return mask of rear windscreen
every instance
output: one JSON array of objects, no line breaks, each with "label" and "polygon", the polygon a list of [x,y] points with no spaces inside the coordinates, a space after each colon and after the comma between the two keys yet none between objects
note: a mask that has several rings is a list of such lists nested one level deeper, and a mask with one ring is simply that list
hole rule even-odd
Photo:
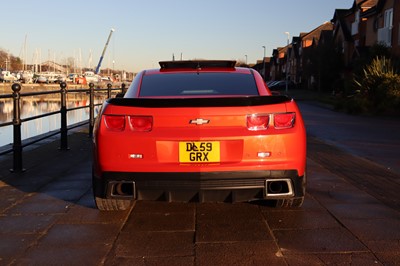
[{"label": "rear windscreen", "polygon": [[210,95],[252,95],[254,96],[259,94],[253,75],[249,74],[237,73],[191,73],[169,73],[150,75],[144,75],[141,85],[139,96],[141,97],[162,96],[194,96],[199,95],[203,96]]}]

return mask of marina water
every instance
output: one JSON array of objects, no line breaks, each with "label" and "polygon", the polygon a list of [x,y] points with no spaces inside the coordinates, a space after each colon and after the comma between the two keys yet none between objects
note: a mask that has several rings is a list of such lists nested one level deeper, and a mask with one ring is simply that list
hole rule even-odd
[{"label": "marina water", "polygon": [[[21,119],[52,112],[59,111],[61,106],[59,94],[58,96],[35,96],[23,97],[21,101]],[[49,116],[24,122],[21,124],[21,134],[22,140],[26,139],[60,129],[61,125],[61,116],[59,113]],[[6,123],[13,120],[13,99],[0,99],[0,124]],[[88,106],[89,102],[89,96],[85,93],[74,93],[67,96],[67,109],[84,106]],[[83,108],[67,112],[67,124],[70,125],[84,121],[89,119],[89,108]],[[10,126],[0,127],[0,147],[5,145],[12,144],[13,140],[13,127],[11,124]],[[95,104],[103,102],[106,96],[95,96]],[[95,108],[95,117],[99,111],[100,105]]]}]

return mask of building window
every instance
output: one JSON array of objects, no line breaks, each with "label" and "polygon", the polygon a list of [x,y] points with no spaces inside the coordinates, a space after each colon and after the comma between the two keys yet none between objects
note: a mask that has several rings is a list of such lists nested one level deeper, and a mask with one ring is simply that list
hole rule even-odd
[{"label": "building window", "polygon": [[390,47],[392,46],[392,39],[393,21],[393,8],[389,9],[384,11],[384,27],[379,29],[378,30],[378,42]]}]

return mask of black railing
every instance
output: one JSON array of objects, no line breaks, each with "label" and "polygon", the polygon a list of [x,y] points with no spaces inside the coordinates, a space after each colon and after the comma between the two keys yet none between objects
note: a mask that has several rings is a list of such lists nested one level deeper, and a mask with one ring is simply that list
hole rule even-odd
[{"label": "black railing", "polygon": [[[95,94],[102,93],[102,94],[106,93],[106,98],[111,98],[114,91],[119,91],[118,95],[124,94],[126,90],[125,83],[121,84],[121,88],[112,88],[112,84],[107,84],[107,89],[95,88],[93,83],[89,83],[89,89],[67,89],[67,84],[63,82],[60,85],[60,90],[21,93],[21,84],[15,83],[11,86],[13,93],[0,95],[0,99],[13,99],[13,120],[10,122],[1,123],[0,127],[13,126],[13,139],[12,148],[1,151],[0,156],[12,152],[13,152],[13,165],[12,172],[19,172],[24,171],[22,163],[22,154],[23,148],[30,145],[58,134],[60,134],[60,150],[68,150],[68,130],[87,124],[89,124],[89,137],[92,137],[95,118],[95,107],[103,104],[101,103],[95,103]],[[21,97],[48,95],[49,94],[60,94],[60,110],[29,117],[21,119]],[[60,129],[34,138],[33,140],[22,142],[21,135],[21,126],[23,122],[25,122],[53,115],[56,114],[61,114],[61,122]],[[89,105],[67,108],[67,94],[71,93],[85,93],[89,94]],[[69,126],[67,120],[67,112],[75,110],[82,109],[89,108],[89,119]]]}]

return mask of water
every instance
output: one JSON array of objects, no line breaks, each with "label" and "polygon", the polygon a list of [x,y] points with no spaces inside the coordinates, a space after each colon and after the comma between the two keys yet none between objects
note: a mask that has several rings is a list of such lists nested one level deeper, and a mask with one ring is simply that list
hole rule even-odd
[{"label": "water", "polygon": [[[22,98],[21,111],[21,119],[43,114],[60,110],[61,107],[59,94],[57,95],[48,95],[25,97]],[[61,125],[61,115],[57,114],[33,120],[21,123],[21,135],[23,140],[32,137],[52,131],[60,129]],[[13,119],[13,104],[12,99],[0,99],[0,124],[12,121]],[[85,93],[74,93],[76,94],[67,95],[67,109],[82,106],[87,106],[89,103],[89,96]],[[67,111],[67,124],[70,125],[84,121],[89,119],[89,108]],[[10,126],[0,127],[0,147],[9,144],[13,142],[13,125]],[[95,103],[101,103],[106,99],[105,95],[95,96]],[[95,116],[99,113],[100,105],[95,108]]]}]

